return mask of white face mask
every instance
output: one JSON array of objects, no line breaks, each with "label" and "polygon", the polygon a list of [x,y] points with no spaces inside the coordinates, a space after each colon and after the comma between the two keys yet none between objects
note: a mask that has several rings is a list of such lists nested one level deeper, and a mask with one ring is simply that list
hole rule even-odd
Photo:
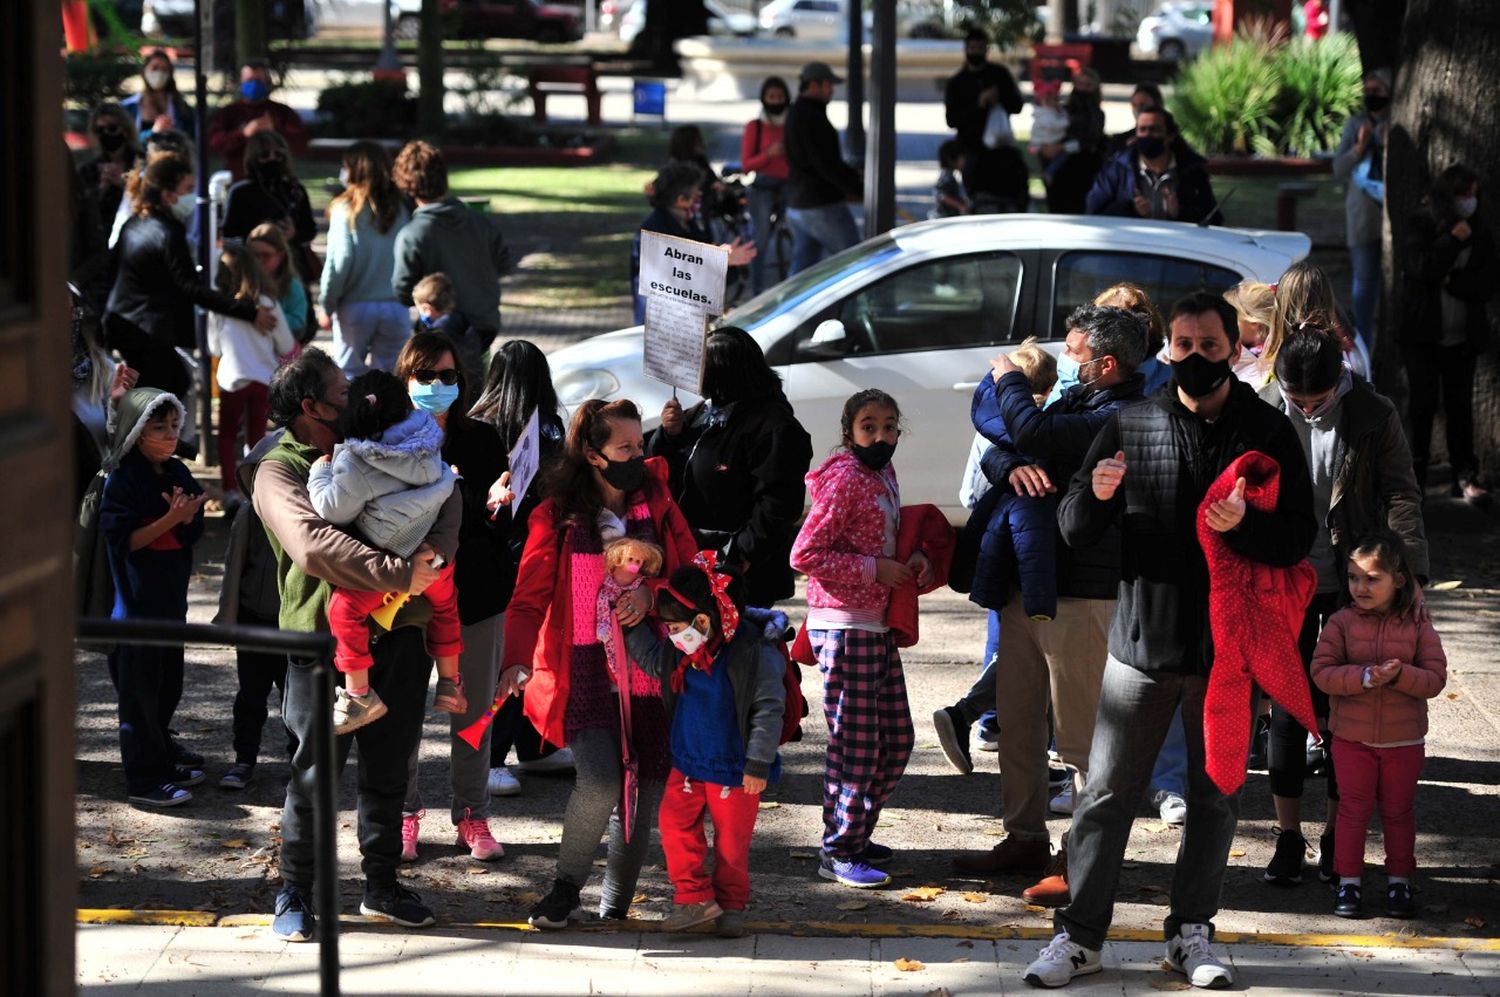
[{"label": "white face mask", "polygon": [[196,199],[191,195],[179,195],[177,200],[170,209],[175,217],[186,225],[191,218],[196,208]]},{"label": "white face mask", "polygon": [[689,626],[680,631],[669,635],[670,642],[681,652],[685,655],[691,656],[699,650],[707,640],[707,636],[693,626]]},{"label": "white face mask", "polygon": [[170,78],[170,74],[167,70],[159,69],[150,69],[143,72],[144,79],[148,87],[153,90],[163,90],[167,85]]},{"label": "white face mask", "polygon": [[347,167],[341,167],[338,176],[338,181],[341,186],[348,187],[349,183],[349,172]]},{"label": "white face mask", "polygon": [[1462,219],[1469,219],[1477,210],[1478,202],[1477,197],[1466,197],[1455,200],[1455,211],[1458,217]]}]

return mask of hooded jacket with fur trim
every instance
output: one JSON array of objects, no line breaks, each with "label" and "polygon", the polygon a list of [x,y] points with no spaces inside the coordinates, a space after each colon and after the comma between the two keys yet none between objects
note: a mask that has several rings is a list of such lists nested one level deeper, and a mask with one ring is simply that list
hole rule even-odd
[{"label": "hooded jacket with fur trim", "polygon": [[436,522],[440,511],[454,490],[456,475],[440,456],[444,433],[430,415],[416,409],[407,418],[385,430],[380,440],[352,439],[335,446],[331,460],[314,462],[308,482],[308,493],[316,513],[332,525],[354,524],[367,541],[400,557],[410,557]]}]

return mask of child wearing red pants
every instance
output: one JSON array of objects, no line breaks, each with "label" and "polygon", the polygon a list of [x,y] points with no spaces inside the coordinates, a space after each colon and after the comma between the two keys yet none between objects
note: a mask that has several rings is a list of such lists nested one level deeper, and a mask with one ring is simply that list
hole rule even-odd
[{"label": "child wearing red pants", "polygon": [[1414,799],[1423,762],[1428,700],[1438,695],[1446,682],[1446,659],[1399,538],[1381,533],[1354,546],[1346,568],[1352,604],[1327,619],[1309,668],[1314,682],[1329,695],[1333,759],[1340,790],[1335,836],[1335,871],[1339,878],[1334,914],[1350,918],[1362,916],[1361,883],[1368,821],[1378,806],[1384,835],[1388,881],[1386,913],[1399,919],[1413,916],[1414,906],[1409,879],[1415,869]]},{"label": "child wearing red pants", "polygon": [[[332,525],[353,524],[369,543],[402,558],[411,559],[451,494],[458,476],[441,458],[443,431],[429,414],[414,407],[405,385],[390,372],[372,371],[354,379],[341,423],[343,442],[313,464],[308,483],[309,497],[316,513]],[[335,666],[345,677],[344,685],[336,690],[334,716],[336,734],[346,734],[383,716],[387,709],[367,680],[371,664],[369,619],[390,594],[336,588],[330,599],[327,618],[336,641]],[[440,576],[421,593],[432,609],[427,631],[428,651],[435,657],[439,679],[433,708],[460,715],[468,709],[457,661],[462,645],[452,564],[433,562]]]},{"label": "child wearing red pants", "polygon": [[[762,790],[780,777],[780,761],[777,750],[783,726],[786,662],[777,646],[788,625],[782,613],[743,607],[737,597],[739,579],[714,571],[713,553],[703,552],[692,565],[681,566],[658,593],[655,614],[666,627],[667,642],[651,624],[637,625],[625,635],[630,657],[640,668],[659,678],[671,721],[670,748],[673,764],[657,817],[677,911],[663,924],[666,931],[682,931],[714,921],[721,937],[738,937],[744,934],[744,912],[750,897],[749,848]],[[705,814],[714,823],[714,870],[708,872]]]}]

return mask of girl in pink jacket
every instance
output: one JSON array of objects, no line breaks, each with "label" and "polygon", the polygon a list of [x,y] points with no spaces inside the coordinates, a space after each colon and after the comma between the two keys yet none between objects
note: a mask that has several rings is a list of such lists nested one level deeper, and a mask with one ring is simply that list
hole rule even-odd
[{"label": "girl in pink jacket", "polygon": [[1399,538],[1381,533],[1356,545],[1347,563],[1348,584],[1353,603],[1327,619],[1309,668],[1314,682],[1329,695],[1333,760],[1340,790],[1335,833],[1334,869],[1339,878],[1335,915],[1361,917],[1361,879],[1368,822],[1378,806],[1384,833],[1388,880],[1386,911],[1392,917],[1409,918],[1415,913],[1409,878],[1415,870],[1414,799],[1425,754],[1428,700],[1438,695],[1446,682],[1446,658]]},{"label": "girl in pink jacket", "polygon": [[882,808],[902,776],[914,744],[914,734],[900,657],[885,618],[892,589],[915,578],[924,586],[933,572],[927,557],[917,551],[904,564],[894,559],[900,507],[899,487],[891,459],[901,432],[897,402],[884,392],[870,388],[847,399],[842,414],[842,446],[806,478],[812,505],[791,552],[791,567],[808,575],[806,632],[824,679],[824,708],[829,734],[825,767],[824,830],[819,875],[849,887],[866,888],[888,885],[891,877],[876,867],[891,859],[891,849],[869,840]]}]

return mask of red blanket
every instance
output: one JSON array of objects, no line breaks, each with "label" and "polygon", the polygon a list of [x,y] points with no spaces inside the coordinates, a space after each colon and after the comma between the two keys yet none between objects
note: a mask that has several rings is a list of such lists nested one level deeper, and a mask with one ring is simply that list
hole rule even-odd
[{"label": "red blanket", "polygon": [[1317,583],[1317,573],[1305,560],[1289,567],[1272,566],[1248,559],[1231,549],[1224,535],[1206,525],[1206,513],[1209,506],[1228,497],[1243,478],[1246,509],[1273,512],[1279,492],[1279,467],[1274,458],[1253,450],[1237,458],[1210,487],[1198,509],[1197,532],[1210,575],[1209,611],[1214,653],[1204,708],[1205,769],[1223,794],[1233,794],[1243,785],[1250,736],[1252,680],[1310,731],[1317,731],[1307,679],[1297,646],[1298,632]]}]

